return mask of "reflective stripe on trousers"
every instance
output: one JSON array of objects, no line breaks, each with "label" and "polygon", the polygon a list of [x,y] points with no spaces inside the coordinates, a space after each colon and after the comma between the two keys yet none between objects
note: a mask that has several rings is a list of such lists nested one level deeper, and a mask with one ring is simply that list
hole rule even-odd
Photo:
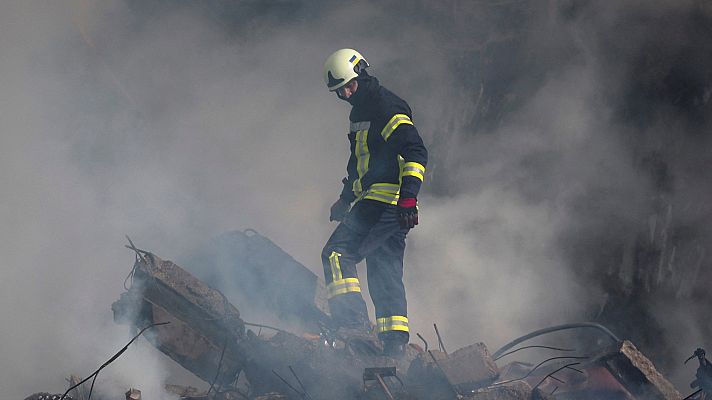
[{"label": "reflective stripe on trousers", "polygon": [[347,278],[331,282],[327,287],[328,291],[328,298],[330,299],[336,296],[348,293],[355,292],[361,293],[360,283],[358,278]]},{"label": "reflective stripe on trousers", "polygon": [[389,317],[377,318],[377,332],[382,333],[390,331],[398,331],[409,332],[408,322],[408,318],[404,316],[391,316]]}]

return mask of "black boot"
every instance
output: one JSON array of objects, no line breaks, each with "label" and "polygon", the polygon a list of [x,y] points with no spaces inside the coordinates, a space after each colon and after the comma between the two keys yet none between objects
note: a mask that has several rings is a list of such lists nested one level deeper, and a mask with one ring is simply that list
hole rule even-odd
[{"label": "black boot", "polygon": [[383,354],[388,357],[395,358],[402,358],[405,354],[405,348],[406,344],[396,341],[389,340],[383,343]]},{"label": "black boot", "polygon": [[379,335],[383,343],[383,354],[388,357],[395,358],[400,358],[404,356],[409,337],[407,333],[395,331],[383,333]]}]

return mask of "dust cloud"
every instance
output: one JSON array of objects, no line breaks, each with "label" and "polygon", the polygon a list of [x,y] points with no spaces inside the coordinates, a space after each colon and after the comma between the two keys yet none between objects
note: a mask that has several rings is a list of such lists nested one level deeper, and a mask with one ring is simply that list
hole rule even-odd
[{"label": "dust cloud", "polygon": [[[122,246],[128,233],[138,246],[179,262],[206,240],[228,230],[254,228],[321,275],[319,252],[334,226],[328,222],[328,207],[339,194],[348,151],[346,135],[348,106],[326,91],[321,80],[321,63],[330,52],[341,47],[359,48],[372,65],[371,73],[412,105],[416,124],[430,151],[429,174],[420,197],[422,222],[409,236],[405,272],[413,330],[432,338],[432,322],[438,323],[449,349],[484,340],[492,350],[509,339],[546,325],[589,319],[605,320],[610,293],[633,296],[640,277],[629,271],[645,238],[663,250],[654,261],[681,283],[659,303],[633,304],[646,311],[666,342],[683,335],[666,354],[675,365],[710,334],[698,317],[708,302],[688,270],[708,266],[710,208],[701,200],[709,191],[709,116],[709,8],[696,1],[622,2],[616,6],[585,1],[495,2],[352,2],[347,6],[326,2],[70,0],[60,2],[12,1],[0,3],[0,177],[4,190],[0,199],[2,275],[0,280],[2,331],[0,390],[11,399],[39,391],[63,392],[68,373],[88,374],[128,341],[127,328],[113,324],[109,306],[119,295],[134,256]],[[171,398],[161,390],[171,364],[142,341],[99,376],[98,387],[113,392],[135,385],[151,398]]]}]

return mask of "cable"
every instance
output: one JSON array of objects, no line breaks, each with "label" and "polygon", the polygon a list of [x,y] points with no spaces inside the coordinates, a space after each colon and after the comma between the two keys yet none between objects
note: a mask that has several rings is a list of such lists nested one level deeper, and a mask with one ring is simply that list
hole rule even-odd
[{"label": "cable", "polygon": [[[523,376],[519,378],[502,381],[493,383],[492,386],[504,384],[525,379],[533,373],[537,369],[544,364],[551,361],[558,359],[586,359],[591,358],[588,356],[561,356],[557,357],[553,357],[543,361],[538,364]],[[578,364],[580,363],[575,363]]]},{"label": "cable", "polygon": [[531,389],[533,390],[538,388],[546,379],[550,377],[562,382],[554,377],[553,378],[553,374],[571,366],[581,364],[578,362],[574,363],[571,363],[563,366],[555,370],[548,374],[538,383]]},{"label": "cable", "polygon": [[100,371],[114,361],[126,351],[130,345],[148,329],[156,326],[165,325],[169,324],[171,322],[163,322],[159,323],[154,323],[144,328],[137,334],[120,350],[115,354],[107,361],[103,364],[94,372],[86,378],[80,382],[71,387],[63,394],[59,400],[64,400],[69,392],[84,383],[91,379],[96,377]]},{"label": "cable", "polygon": [[552,350],[563,351],[576,351],[573,349],[566,349],[540,345],[531,345],[529,346],[525,346],[511,351],[498,356],[497,358],[493,358],[494,362],[506,356],[525,349],[532,348],[543,348]]},{"label": "cable", "polygon": [[501,354],[520,343],[538,336],[549,333],[563,330],[583,328],[592,328],[600,330],[615,342],[619,342],[621,340],[607,328],[599,324],[591,322],[584,322],[582,323],[576,323],[560,325],[538,330],[516,339],[504,345],[493,354],[493,358],[498,358]]}]

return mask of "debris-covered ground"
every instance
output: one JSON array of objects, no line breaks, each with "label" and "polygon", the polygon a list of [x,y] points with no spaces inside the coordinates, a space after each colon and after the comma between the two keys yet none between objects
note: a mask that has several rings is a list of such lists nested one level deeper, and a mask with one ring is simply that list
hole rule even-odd
[{"label": "debris-covered ground", "polygon": [[[131,285],[111,307],[117,323],[130,325],[137,338],[143,333],[156,348],[210,385],[207,391],[181,385],[167,385],[166,390],[185,400],[273,399],[354,400],[377,399],[479,400],[576,399],[603,400],[682,400],[682,395],[656,369],[652,362],[629,341],[620,339],[608,329],[596,323],[578,323],[546,328],[515,339],[491,354],[485,343],[476,343],[451,352],[447,351],[438,331],[438,349],[432,349],[419,333],[423,346],[412,342],[402,358],[383,357],[381,346],[375,334],[356,334],[330,330],[328,310],[324,309],[323,282],[271,241],[253,230],[225,234],[200,257],[205,263],[229,262],[235,266],[235,275],[249,281],[274,276],[280,279],[265,279],[260,286],[263,290],[252,294],[252,300],[289,320],[302,319],[302,325],[314,331],[290,332],[274,327],[246,322],[240,317],[239,309],[220,292],[201,281],[181,267],[150,252],[136,248],[132,242],[127,246],[135,252],[135,261],[129,277]],[[529,344],[554,332],[593,329],[601,338],[597,345],[575,353],[568,349]],[[503,358],[536,346],[561,353],[535,364],[517,361],[497,362]],[[694,355],[701,362],[695,385],[709,393],[712,370],[703,350],[699,348]],[[71,376],[69,397],[76,400],[88,399],[94,385]],[[305,282],[312,289],[300,299],[282,299]],[[38,393],[25,400],[59,400],[63,395]],[[125,394],[127,400],[141,399],[140,389],[130,388]]]}]

